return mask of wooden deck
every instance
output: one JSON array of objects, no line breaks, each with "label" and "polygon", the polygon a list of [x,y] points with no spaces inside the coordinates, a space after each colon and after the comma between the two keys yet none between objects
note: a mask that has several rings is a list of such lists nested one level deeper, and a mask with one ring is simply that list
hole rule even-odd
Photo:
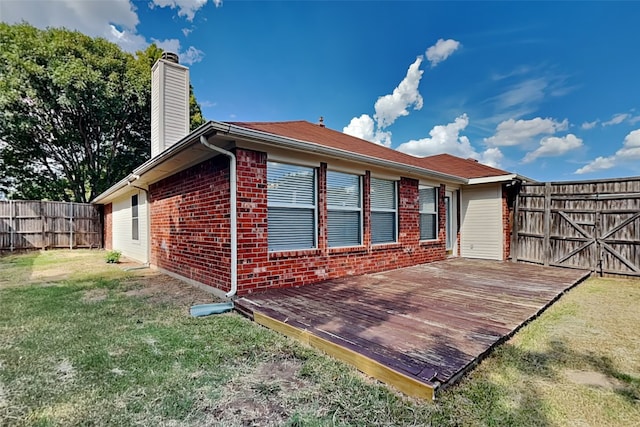
[{"label": "wooden deck", "polygon": [[240,298],[236,302],[236,308],[259,323],[312,345],[338,358],[354,365],[361,371],[397,388],[405,394],[432,399],[436,389],[453,382],[474,365],[495,346],[510,336],[523,324],[535,317],[567,290],[588,276],[588,272],[515,263],[452,258],[448,260],[380,273],[332,280],[309,286],[273,290]]}]

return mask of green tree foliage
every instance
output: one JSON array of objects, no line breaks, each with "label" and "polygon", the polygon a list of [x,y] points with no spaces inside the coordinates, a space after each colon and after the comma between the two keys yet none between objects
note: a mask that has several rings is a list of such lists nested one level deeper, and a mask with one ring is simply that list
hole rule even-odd
[{"label": "green tree foliage", "polygon": [[[150,157],[150,67],[162,52],[154,45],[135,56],[124,52],[116,45],[106,40],[63,29],[40,30],[26,24],[10,25],[0,23],[0,139],[0,190],[12,198],[45,199],[88,202]],[[195,124],[204,122],[198,105]]]}]

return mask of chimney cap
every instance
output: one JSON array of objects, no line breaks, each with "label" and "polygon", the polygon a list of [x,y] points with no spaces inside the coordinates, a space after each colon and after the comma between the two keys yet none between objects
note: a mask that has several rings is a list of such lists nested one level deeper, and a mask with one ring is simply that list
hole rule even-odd
[{"label": "chimney cap", "polygon": [[166,51],[162,53],[161,58],[161,59],[174,63],[179,64],[179,56],[175,53]]}]

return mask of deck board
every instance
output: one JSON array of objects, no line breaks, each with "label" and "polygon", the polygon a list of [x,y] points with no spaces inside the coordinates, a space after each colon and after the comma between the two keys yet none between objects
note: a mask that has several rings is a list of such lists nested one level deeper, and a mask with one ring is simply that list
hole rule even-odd
[{"label": "deck board", "polygon": [[252,317],[256,316],[268,326],[319,347],[333,355],[354,364],[364,372],[391,383],[406,393],[424,397],[439,387],[453,382],[498,344],[529,320],[536,316],[565,291],[589,275],[584,271],[515,263],[453,258],[448,260],[380,273],[336,279],[313,285],[272,290],[239,298],[236,303],[240,311]]}]

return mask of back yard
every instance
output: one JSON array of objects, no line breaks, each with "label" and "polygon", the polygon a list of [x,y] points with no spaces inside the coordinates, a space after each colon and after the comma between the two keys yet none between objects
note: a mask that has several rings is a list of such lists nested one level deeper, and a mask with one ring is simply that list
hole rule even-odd
[{"label": "back yard", "polygon": [[0,258],[0,425],[222,425],[226,426],[317,425],[594,425],[637,425],[640,415],[640,286],[640,280],[591,279],[578,286],[503,345],[458,384],[441,393],[435,403],[409,399],[363,376],[353,369],[232,313],[195,319],[187,313],[191,304],[211,301],[210,295],[149,270],[122,271],[128,264],[109,265],[104,262],[104,251],[40,251]]}]

